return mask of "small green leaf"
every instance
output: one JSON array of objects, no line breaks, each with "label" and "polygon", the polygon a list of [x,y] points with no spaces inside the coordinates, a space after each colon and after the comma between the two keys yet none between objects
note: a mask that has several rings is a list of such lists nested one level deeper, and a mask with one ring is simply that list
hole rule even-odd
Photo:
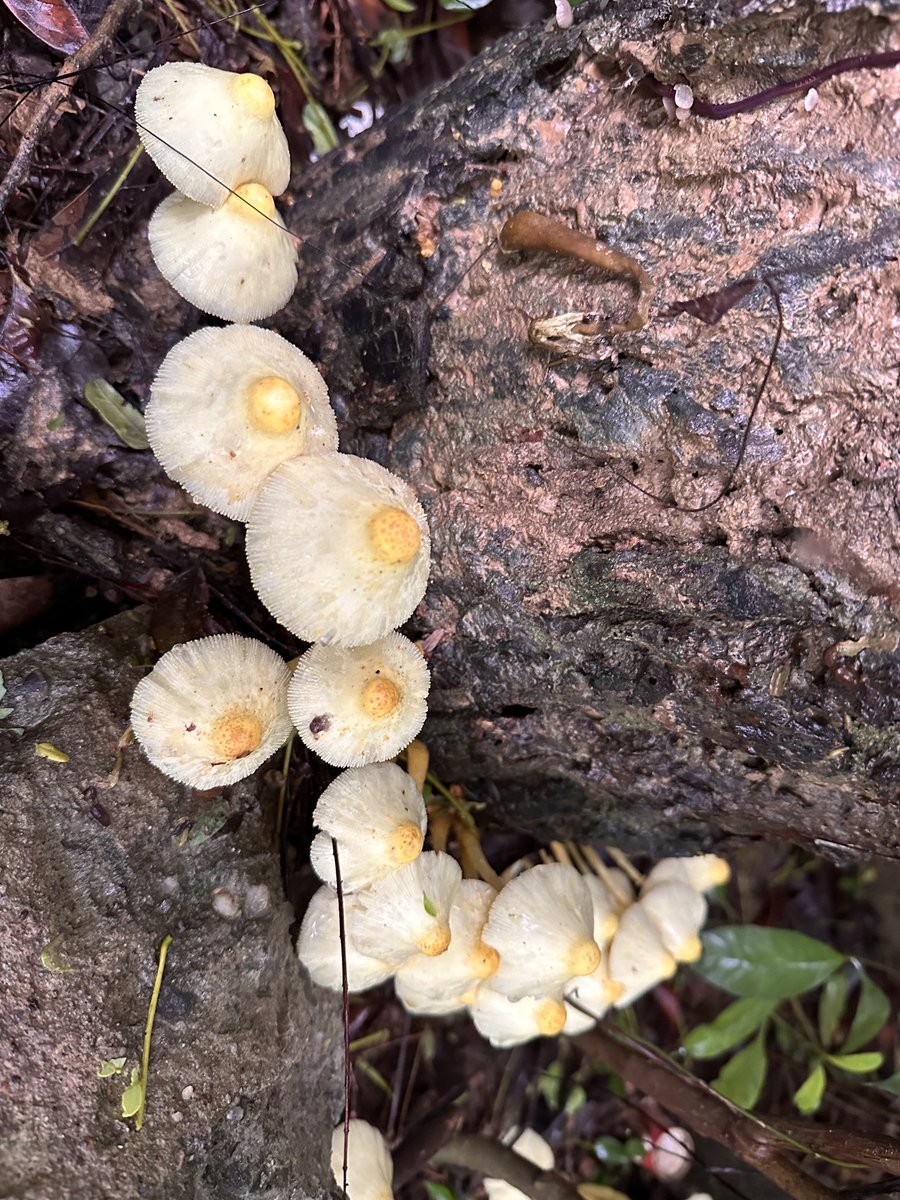
[{"label": "small green leaf", "polygon": [[888,1022],[890,1017],[890,1003],[885,993],[869,977],[866,973],[862,971],[860,979],[860,991],[854,1016],[849,1033],[842,1047],[842,1053],[850,1053],[857,1050],[875,1037]]},{"label": "small green leaf", "polygon": [[456,1200],[455,1194],[452,1189],[445,1184],[435,1181],[425,1180],[423,1183],[430,1200]]},{"label": "small green leaf", "polygon": [[120,1074],[127,1059],[123,1056],[107,1060],[103,1060],[97,1073],[99,1078],[105,1078]]},{"label": "small green leaf", "polygon": [[384,5],[394,11],[401,13],[410,13],[416,11],[417,5],[411,0],[383,0]]},{"label": "small green leaf", "polygon": [[873,1081],[867,1085],[889,1093],[900,1098],[900,1070],[884,1080]]},{"label": "small green leaf", "polygon": [[[594,1144],[594,1149],[597,1159],[606,1167],[614,1170],[631,1164],[633,1157],[628,1151],[627,1147],[618,1139],[611,1136],[601,1136]],[[642,1141],[641,1146],[641,1154],[645,1149]]]},{"label": "small green leaf", "polygon": [[550,1109],[555,1112],[559,1110],[561,1102],[561,1095],[563,1075],[563,1065],[558,1059],[553,1062],[538,1076],[537,1085],[538,1093]]},{"label": "small green leaf", "polygon": [[301,115],[302,124],[311,136],[316,153],[322,155],[337,147],[339,143],[338,135],[331,120],[322,105],[314,99],[310,99],[304,106]]},{"label": "small green leaf", "polygon": [[13,709],[8,707],[0,707],[0,720],[3,720],[13,712]]},{"label": "small green leaf", "polygon": [[828,1061],[833,1065],[845,1071],[856,1074],[863,1074],[879,1069],[884,1062],[884,1055],[880,1052],[872,1052],[835,1055],[828,1056]]},{"label": "small green leaf", "polygon": [[63,939],[63,935],[58,933],[40,952],[40,960],[42,965],[46,970],[57,973],[66,973],[76,970],[59,956],[58,948]]},{"label": "small green leaf", "polygon": [[831,1044],[846,1003],[848,988],[848,977],[846,971],[839,971],[830,976],[826,981],[820,994],[818,1009],[818,1023],[819,1035],[822,1045],[826,1047]]},{"label": "small green leaf", "polygon": [[125,400],[108,382],[101,378],[88,380],[84,387],[84,398],[86,402],[117,435],[129,447],[136,450],[144,450],[150,448],[146,434],[144,417],[139,410]]},{"label": "small green leaf", "polygon": [[432,918],[436,918],[437,912],[435,905],[427,895],[428,894],[423,893],[423,902],[426,913]]},{"label": "small green leaf", "polygon": [[736,1001],[723,1010],[712,1023],[701,1025],[688,1033],[684,1040],[684,1048],[696,1058],[704,1059],[716,1057],[732,1049],[751,1035],[775,1008],[777,1001],[752,997]]},{"label": "small green leaf", "polygon": [[809,1116],[817,1111],[821,1103],[826,1083],[826,1073],[823,1065],[820,1061],[814,1067],[806,1079],[797,1090],[793,1097],[793,1102],[802,1115]]},{"label": "small green leaf", "polygon": [[573,1115],[579,1111],[583,1107],[587,1100],[587,1094],[584,1088],[580,1085],[576,1083],[571,1089],[564,1105],[564,1113],[569,1116]]},{"label": "small green leaf", "polygon": [[54,431],[60,428],[65,423],[65,414],[60,412],[57,416],[49,420],[46,425],[46,429],[49,431]]},{"label": "small green leaf", "polygon": [[144,1087],[139,1068],[135,1067],[131,1073],[131,1083],[123,1093],[121,1103],[121,1114],[124,1119],[137,1115],[143,1107],[144,1099]]},{"label": "small green leaf", "polygon": [[382,1073],[364,1058],[358,1058],[354,1064],[355,1069],[359,1071],[363,1074],[381,1091],[391,1100],[393,1093],[392,1087]]},{"label": "small green leaf", "polygon": [[36,755],[43,758],[56,763],[65,763],[69,762],[69,756],[63,751],[48,742],[35,743],[35,749]]},{"label": "small green leaf", "polygon": [[767,1058],[765,1046],[766,1027],[764,1024],[752,1042],[727,1062],[713,1084],[715,1090],[742,1108],[752,1109],[758,1100],[765,1081],[767,1070]]},{"label": "small green leaf", "polygon": [[765,998],[778,1001],[799,995],[821,984],[845,961],[843,956],[826,944],[795,931],[751,925],[718,927],[703,935],[704,953],[695,968],[709,981],[737,996]]}]

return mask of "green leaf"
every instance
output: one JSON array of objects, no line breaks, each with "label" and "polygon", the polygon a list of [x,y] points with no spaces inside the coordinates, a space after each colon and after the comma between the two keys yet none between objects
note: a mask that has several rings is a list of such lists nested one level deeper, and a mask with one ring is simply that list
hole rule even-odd
[{"label": "green leaf", "polygon": [[764,1025],[752,1042],[727,1062],[712,1085],[719,1093],[739,1106],[751,1110],[758,1100],[765,1081],[767,1069],[767,1058],[765,1046],[766,1025]]},{"label": "green leaf", "polygon": [[900,1070],[884,1080],[873,1081],[867,1085],[900,1097]]},{"label": "green leaf", "polygon": [[850,1053],[857,1050],[875,1037],[888,1022],[890,1018],[890,1003],[885,993],[869,977],[866,973],[862,971],[860,981],[860,992],[855,1013],[849,1033],[842,1047],[842,1053]]},{"label": "green leaf", "polygon": [[99,1078],[105,1078],[120,1074],[127,1059],[123,1056],[112,1059],[103,1060],[97,1073]]},{"label": "green leaf", "polygon": [[806,1079],[797,1090],[793,1097],[793,1102],[802,1115],[809,1116],[817,1111],[821,1103],[826,1083],[826,1073],[823,1065],[820,1061],[814,1067]]},{"label": "green leaf", "polygon": [[339,143],[338,135],[332,122],[327,113],[320,103],[314,99],[310,99],[304,106],[301,115],[301,119],[304,127],[311,136],[316,153],[322,155],[337,147]]},{"label": "green leaf", "polygon": [[736,1001],[723,1010],[712,1023],[700,1025],[689,1033],[684,1040],[684,1048],[696,1058],[704,1059],[716,1057],[730,1050],[750,1036],[771,1013],[776,1005],[776,1001],[751,997]]},{"label": "green leaf", "polygon": [[563,1074],[563,1066],[560,1060],[556,1060],[538,1076],[537,1088],[540,1095],[550,1109],[555,1112],[559,1110],[561,1102],[561,1094]]},{"label": "green leaf", "polygon": [[69,755],[49,742],[41,742],[35,744],[35,751],[36,755],[54,763],[65,763],[69,762]]},{"label": "green leaf", "polygon": [[826,980],[819,998],[818,1013],[818,1025],[819,1035],[822,1045],[826,1047],[831,1044],[846,1003],[848,988],[848,976],[844,970],[833,974]]},{"label": "green leaf", "polygon": [[125,400],[108,382],[101,378],[88,380],[84,387],[84,398],[86,402],[117,435],[129,447],[136,450],[144,450],[150,448],[146,434],[144,417],[139,410]]},{"label": "green leaf", "polygon": [[144,1087],[139,1068],[132,1068],[130,1086],[123,1092],[121,1104],[121,1113],[123,1118],[135,1116],[139,1113],[143,1106],[144,1100]]},{"label": "green leaf", "polygon": [[884,1061],[884,1055],[880,1052],[869,1052],[835,1055],[828,1056],[828,1061],[835,1066],[845,1071],[856,1074],[863,1074],[879,1069]]},{"label": "green leaf", "polygon": [[580,1085],[576,1084],[571,1089],[564,1105],[564,1113],[569,1116],[574,1115],[583,1107],[587,1100],[587,1094],[584,1088]]},{"label": "green leaf", "polygon": [[[630,1165],[632,1161],[632,1157],[627,1148],[619,1139],[611,1136],[602,1136],[594,1142],[594,1150],[598,1161],[608,1168],[615,1169]],[[641,1146],[641,1154],[645,1150],[642,1141]]]},{"label": "green leaf", "polygon": [[423,1183],[430,1200],[456,1200],[455,1194],[452,1189],[445,1184],[435,1181],[425,1180]]},{"label": "green leaf", "polygon": [[720,927],[703,934],[704,954],[695,967],[709,981],[737,996],[765,998],[778,1001],[801,994],[821,984],[845,961],[843,956],[826,944],[795,931],[750,925]]},{"label": "green leaf", "polygon": [[358,1058],[354,1064],[355,1069],[359,1071],[363,1074],[381,1091],[391,1100],[393,1093],[392,1087],[382,1073],[364,1058]]},{"label": "green leaf", "polygon": [[432,900],[423,892],[423,903],[425,912],[432,918],[436,918],[437,914],[437,910]]},{"label": "green leaf", "polygon": [[396,12],[403,13],[410,13],[416,11],[417,5],[411,0],[383,0],[383,3],[390,9]]}]

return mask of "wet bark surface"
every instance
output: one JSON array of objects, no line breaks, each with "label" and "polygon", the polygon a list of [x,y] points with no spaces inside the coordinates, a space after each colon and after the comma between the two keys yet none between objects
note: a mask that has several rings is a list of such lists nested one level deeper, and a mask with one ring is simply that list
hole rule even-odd
[{"label": "wet bark surface", "polygon": [[[697,6],[677,21],[660,20],[651,8],[624,4],[603,12],[585,4],[573,29],[533,28],[497,43],[447,86],[409,105],[296,180],[286,220],[301,240],[301,283],[293,303],[271,323],[320,362],[340,418],[343,449],[377,458],[411,482],[429,510],[435,551],[431,586],[409,632],[440,632],[427,734],[439,772],[490,802],[489,816],[542,836],[612,839],[627,849],[697,848],[738,835],[794,840],[840,856],[899,853],[900,693],[897,490],[897,234],[900,229],[896,144],[900,72],[866,70],[831,80],[810,111],[794,96],[725,122],[673,121],[639,79],[648,70],[709,100],[734,100],[843,56],[894,47],[897,29],[885,18],[842,4],[769,16],[752,6]],[[91,258],[29,252],[19,301],[45,340],[39,354],[20,344],[26,368],[8,374],[1,418],[10,475],[8,515],[19,543],[49,562],[76,565],[137,599],[153,595],[197,562],[243,631],[259,625],[285,651],[291,639],[268,623],[246,584],[239,533],[214,516],[190,515],[149,454],[128,452],[76,399],[85,378],[100,374],[143,399],[162,354],[202,321],[158,277],[148,255],[144,222],[164,186],[155,184],[134,200],[133,225]],[[647,329],[598,344],[590,356],[559,358],[526,340],[531,317],[575,310],[620,314],[632,303],[630,289],[563,260],[500,253],[496,237],[505,218],[524,207],[556,217],[631,253],[652,276],[657,292]],[[678,511],[712,499],[729,473],[776,332],[773,301],[760,285],[715,327],[663,315],[670,303],[710,292],[748,274],[770,276],[785,308],[785,337],[733,491],[703,513]]]},{"label": "wet bark surface", "polygon": [[[278,861],[271,848],[271,813],[262,816],[253,780],[219,795],[190,793],[149,766],[135,745],[127,749],[118,782],[109,787],[118,740],[127,726],[131,692],[153,650],[145,610],[134,610],[81,634],[62,636],[0,663],[6,688],[0,732],[0,837],[3,865],[0,916],[3,1101],[0,1105],[0,1194],[11,1197],[172,1200],[253,1196],[275,1200],[312,1200],[328,1194],[330,1133],[341,1109],[341,1038],[339,1002],[307,982],[293,955],[290,934],[293,911],[283,898]],[[145,1119],[141,1131],[121,1115],[122,1094],[138,1064],[160,945],[166,933],[172,936],[154,1027]],[[124,1073],[98,1078],[102,1062],[124,1057]],[[61,763],[36,752],[46,742],[69,757]]]}]

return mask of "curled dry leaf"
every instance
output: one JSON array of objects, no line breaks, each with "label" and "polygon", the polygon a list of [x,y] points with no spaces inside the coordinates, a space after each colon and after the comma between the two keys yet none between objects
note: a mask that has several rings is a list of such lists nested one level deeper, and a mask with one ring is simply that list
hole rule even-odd
[{"label": "curled dry leaf", "polygon": [[2,0],[6,7],[31,33],[46,45],[64,54],[72,54],[87,41],[89,34],[71,7],[62,0]]}]

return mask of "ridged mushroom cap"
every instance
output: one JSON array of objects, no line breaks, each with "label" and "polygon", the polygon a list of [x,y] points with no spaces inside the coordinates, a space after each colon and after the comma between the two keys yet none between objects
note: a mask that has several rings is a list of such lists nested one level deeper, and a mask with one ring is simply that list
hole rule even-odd
[{"label": "ridged mushroom cap", "polygon": [[251,774],[284,743],[291,729],[286,700],[289,669],[279,656],[259,641],[231,634],[208,637],[175,646],[161,657],[153,669],[136,687],[131,704],[131,724],[136,737],[149,760],[169,777],[202,790],[231,784]]},{"label": "ridged mushroom cap", "polygon": [[356,767],[393,758],[416,736],[426,719],[429,672],[421,653],[410,640],[393,632],[373,644],[350,648],[315,643],[298,661],[288,691],[289,712],[305,745],[334,767]]},{"label": "ridged mushroom cap", "polygon": [[283,625],[303,640],[355,646],[373,642],[406,621],[424,595],[430,564],[430,540],[424,512],[410,487],[375,461],[337,453],[291,460],[279,467],[262,487],[250,517],[247,534],[247,554],[253,583],[263,603]]},{"label": "ridged mushroom cap", "polygon": [[338,842],[342,890],[346,894],[367,886],[417,857],[422,849],[427,823],[424,801],[415,783],[403,769],[392,763],[380,763],[345,771],[328,786],[319,798],[313,816],[314,822],[322,832],[313,840],[310,853],[311,863],[319,878],[332,885],[336,884],[332,837]]},{"label": "ridged mushroom cap", "polygon": [[683,883],[700,892],[704,892],[715,886],[726,883],[730,879],[731,870],[727,861],[713,854],[695,856],[666,858],[659,861],[648,874],[642,888],[643,893],[662,883],[675,882]]},{"label": "ridged mushroom cap", "polygon": [[563,1031],[568,1017],[567,1007],[560,999],[544,996],[528,996],[515,1001],[493,990],[491,986],[481,984],[469,1009],[477,1031],[496,1048],[508,1048],[544,1036],[555,1037]]},{"label": "ridged mushroom cap", "polygon": [[[340,923],[337,894],[331,887],[323,886],[312,897],[302,922],[297,943],[298,958],[318,986],[342,992],[342,965],[340,939]],[[389,964],[360,953],[349,938],[345,938],[345,951],[349,993],[360,992],[382,983],[393,974],[394,968]],[[343,899],[346,924],[353,907],[353,898],[346,895]]]},{"label": "ridged mushroom cap", "polygon": [[533,867],[507,883],[493,902],[483,933],[484,940],[499,952],[501,961],[497,973],[491,978],[491,988],[515,1000],[528,995],[551,995],[559,993],[573,977],[590,974],[600,965],[601,951],[593,937],[593,910],[590,893],[583,877],[573,867],[553,862]]},{"label": "ridged mushroom cap", "polygon": [[655,926],[639,903],[634,903],[621,915],[619,927],[611,942],[608,958],[608,973],[613,981],[621,984],[623,989],[614,1006],[618,1008],[626,1007],[646,991],[672,976],[676,969],[675,959],[666,949]]},{"label": "ridged mushroom cap", "polygon": [[304,454],[333,452],[338,444],[337,426],[324,380],[308,357],[277,333],[251,325],[201,328],[172,347],[154,379],[145,415],[147,434],[152,450],[168,474],[201,503],[233,519],[246,522],[260,485],[284,460]]},{"label": "ridged mushroom cap", "polygon": [[161,202],[150,219],[148,231],[151,253],[161,274],[181,296],[202,311],[229,321],[250,322],[267,318],[286,305],[297,286],[297,251],[268,191],[255,181],[241,184],[219,209],[210,209],[176,192]]},{"label": "ridged mushroom cap", "polygon": [[[516,1153],[544,1171],[552,1170],[555,1160],[552,1148],[535,1130],[526,1127],[512,1144],[512,1148]],[[489,1200],[527,1200],[523,1192],[502,1180],[485,1177],[483,1183]]]},{"label": "ridged mushroom cap", "polygon": [[[393,1200],[392,1184],[393,1172],[393,1163],[387,1143],[379,1131],[365,1121],[353,1118],[349,1123],[347,1150],[347,1200]],[[344,1128],[341,1124],[333,1132],[331,1150],[331,1164],[333,1176],[339,1188],[343,1188]]]},{"label": "ridged mushroom cap", "polygon": [[442,1015],[465,1005],[465,995],[483,980],[494,974],[499,964],[499,956],[495,950],[482,941],[481,934],[492,902],[497,893],[490,885],[479,880],[463,879],[457,891],[449,915],[451,938],[449,948],[437,958],[417,954],[400,966],[395,977],[395,988],[398,996],[408,1010],[419,1014]]},{"label": "ridged mushroom cap", "polygon": [[448,948],[451,938],[449,919],[451,907],[461,880],[461,871],[457,861],[447,854],[428,851],[354,895],[354,903],[348,924],[349,937],[363,953],[400,964],[416,954],[440,955]]},{"label": "ridged mushroom cap", "polygon": [[248,181],[257,181],[275,196],[286,190],[290,177],[290,155],[287,140],[275,112],[275,97],[267,82],[255,74],[238,74],[195,63],[170,62],[148,71],[135,96],[135,119],[141,141],[154,163],[179,192],[198,203],[215,208],[224,203],[231,190]]},{"label": "ridged mushroom cap", "polygon": [[673,882],[660,883],[643,892],[638,903],[653,923],[665,947],[677,962],[693,962],[700,958],[702,951],[702,943],[698,934],[706,921],[708,906],[704,896],[685,883]]}]

